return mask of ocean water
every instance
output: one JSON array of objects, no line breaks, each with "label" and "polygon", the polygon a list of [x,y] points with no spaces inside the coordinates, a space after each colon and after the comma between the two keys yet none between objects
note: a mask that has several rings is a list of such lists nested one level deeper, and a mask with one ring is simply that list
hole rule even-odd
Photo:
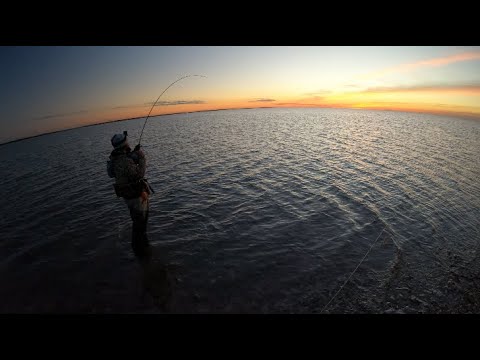
[{"label": "ocean water", "polygon": [[126,204],[116,196],[106,169],[112,135],[128,129],[132,148],[139,136],[144,119],[130,120],[64,131],[0,146],[0,167],[4,185],[0,189],[0,312],[152,313],[480,313],[480,122],[426,114],[340,109],[249,109],[180,114],[149,118],[142,141],[147,158],[147,177],[157,193],[151,196],[148,236],[155,252],[152,261],[146,265],[139,264],[130,247],[131,222]]}]

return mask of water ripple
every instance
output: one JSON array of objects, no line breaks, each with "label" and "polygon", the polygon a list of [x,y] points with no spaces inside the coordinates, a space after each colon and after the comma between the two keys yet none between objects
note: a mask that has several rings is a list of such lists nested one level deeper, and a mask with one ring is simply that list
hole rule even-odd
[{"label": "water ripple", "polygon": [[[480,124],[473,121],[426,115],[375,111],[312,109],[260,109],[174,115],[152,118],[144,135],[144,147],[148,160],[147,177],[157,193],[152,196],[149,229],[150,240],[163,258],[184,268],[173,301],[173,312],[319,312],[349,275],[384,228],[382,237],[328,311],[333,312],[478,312],[479,299],[471,296],[474,280],[480,272],[478,258],[480,254],[480,158]],[[133,294],[120,299],[111,295],[132,291],[126,284],[131,278],[133,259],[129,245],[130,219],[124,201],[116,197],[106,171],[110,136],[125,129],[136,140],[142,127],[139,119],[58,133],[6,145],[1,164],[6,186],[0,195],[2,239],[2,311],[34,311],[38,309],[95,309],[108,302],[110,311],[138,308],[138,298]],[[44,300],[35,305],[34,299],[20,299],[13,294],[41,293]],[[89,281],[99,281],[99,292],[81,280],[89,273]],[[56,299],[65,295],[71,303],[61,306]],[[85,296],[71,296],[72,286]]]}]

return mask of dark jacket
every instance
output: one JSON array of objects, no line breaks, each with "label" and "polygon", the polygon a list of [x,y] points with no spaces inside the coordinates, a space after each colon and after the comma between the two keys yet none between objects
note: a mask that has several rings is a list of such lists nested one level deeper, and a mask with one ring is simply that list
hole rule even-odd
[{"label": "dark jacket", "polygon": [[[127,153],[124,149],[116,149],[111,152],[110,159],[112,161],[113,169],[115,176],[117,184],[123,184],[135,182],[143,178],[145,174],[146,166],[146,160],[144,154],[141,150]],[[134,161],[134,157],[138,157],[138,163]]]},{"label": "dark jacket", "polygon": [[143,191],[149,192],[145,182],[140,180],[144,178],[146,167],[146,160],[144,154],[141,150],[127,153],[124,149],[114,149],[110,156],[111,168],[116,179],[114,187],[117,195],[118,196],[128,199],[139,197]]}]

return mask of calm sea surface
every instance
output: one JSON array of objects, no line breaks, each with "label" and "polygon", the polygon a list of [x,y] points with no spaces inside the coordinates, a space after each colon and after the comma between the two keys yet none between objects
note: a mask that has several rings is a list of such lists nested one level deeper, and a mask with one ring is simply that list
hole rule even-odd
[{"label": "calm sea surface", "polygon": [[[124,201],[116,197],[105,165],[111,150],[110,137],[127,129],[132,147],[138,139],[144,119],[104,124],[47,135],[0,146],[0,169],[3,181],[0,191],[0,312],[61,312],[288,313],[480,313],[480,122],[425,114],[337,109],[259,109],[194,113],[155,117],[148,120],[142,142],[147,158],[147,177],[156,192],[151,198],[148,234],[155,253],[151,263],[141,267],[130,248],[131,221]],[[348,282],[325,309],[325,307],[349,277]]]}]

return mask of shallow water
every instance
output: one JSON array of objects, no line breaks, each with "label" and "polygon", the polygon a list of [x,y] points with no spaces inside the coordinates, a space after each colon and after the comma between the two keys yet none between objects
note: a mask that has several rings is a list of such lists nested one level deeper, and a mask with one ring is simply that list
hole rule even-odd
[{"label": "shallow water", "polygon": [[[339,109],[259,109],[195,113],[155,117],[148,120],[143,139],[148,165],[146,175],[156,192],[151,198],[148,236],[155,249],[154,260],[144,272],[130,250],[130,217],[124,201],[116,197],[106,171],[106,161],[111,150],[110,136],[128,129],[133,146],[143,124],[143,118],[65,131],[1,146],[0,167],[5,182],[0,191],[1,217],[0,312],[151,312],[318,313],[379,313],[480,312],[480,181],[480,122],[425,114]],[[145,285],[154,298],[165,297],[166,306],[159,308],[145,290]],[[328,303],[360,262],[358,269],[326,309]]]}]

